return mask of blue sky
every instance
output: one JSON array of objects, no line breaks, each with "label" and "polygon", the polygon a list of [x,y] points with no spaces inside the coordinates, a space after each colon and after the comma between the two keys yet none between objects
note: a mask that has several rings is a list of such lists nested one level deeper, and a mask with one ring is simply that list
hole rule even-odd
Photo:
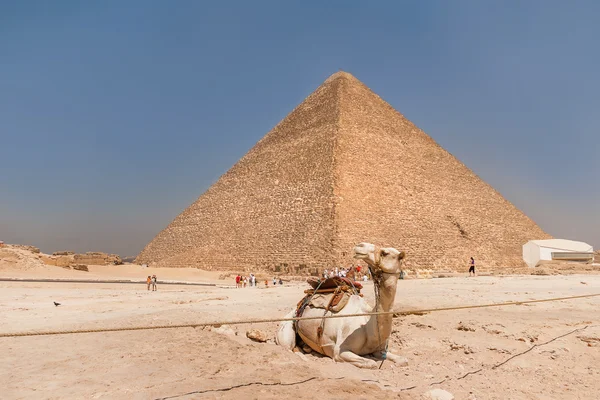
[{"label": "blue sky", "polygon": [[331,74],[341,69],[351,72],[503,194],[553,236],[587,241],[600,248],[599,128],[600,124],[600,54],[598,50],[600,3],[592,1],[388,1],[218,2],[198,1],[12,2],[0,0],[0,240],[37,245],[44,250],[106,251],[132,256],[225,172],[265,134]]}]

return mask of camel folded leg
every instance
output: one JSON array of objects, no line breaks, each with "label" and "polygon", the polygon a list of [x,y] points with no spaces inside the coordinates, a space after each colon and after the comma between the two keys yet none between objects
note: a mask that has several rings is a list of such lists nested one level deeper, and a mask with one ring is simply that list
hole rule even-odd
[{"label": "camel folded leg", "polygon": [[[280,345],[289,350],[293,350],[296,345],[296,333],[293,321],[285,321],[280,324],[275,340],[276,339],[276,344]],[[284,318],[291,318],[295,317],[296,310],[294,309],[287,314]]]},{"label": "camel folded leg", "polygon": [[[393,362],[399,366],[408,366],[408,359],[405,357],[394,354],[390,352],[386,352],[386,359]],[[383,360],[383,356],[382,352],[378,351],[378,352],[373,353],[373,356],[379,360]]]},{"label": "camel folded leg", "polygon": [[366,358],[349,351],[341,351],[338,356],[333,359],[336,361],[341,361],[349,363],[359,368],[374,369],[378,368],[377,362],[371,359]]}]

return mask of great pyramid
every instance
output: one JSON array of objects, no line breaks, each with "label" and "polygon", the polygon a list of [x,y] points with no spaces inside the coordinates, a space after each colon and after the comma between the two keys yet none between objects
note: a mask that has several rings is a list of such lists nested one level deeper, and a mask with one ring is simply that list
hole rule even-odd
[{"label": "great pyramid", "polygon": [[247,154],[147,245],[137,258],[137,262],[166,266],[239,271],[265,269],[299,272],[331,267],[352,265],[351,250],[356,243],[363,241],[404,249],[407,254],[406,264],[413,267],[464,268],[472,255],[480,266],[522,266],[522,245],[529,240],[551,238],[531,220],[417,127],[348,72],[338,72],[331,76],[250,150]]}]

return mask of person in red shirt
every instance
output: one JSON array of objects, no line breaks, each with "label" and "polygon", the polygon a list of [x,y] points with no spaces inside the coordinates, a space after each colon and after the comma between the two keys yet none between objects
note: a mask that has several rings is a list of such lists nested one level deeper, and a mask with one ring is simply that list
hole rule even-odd
[{"label": "person in red shirt", "polygon": [[236,288],[239,288],[240,286],[240,280],[241,278],[239,274],[238,274],[235,279],[236,283]]}]

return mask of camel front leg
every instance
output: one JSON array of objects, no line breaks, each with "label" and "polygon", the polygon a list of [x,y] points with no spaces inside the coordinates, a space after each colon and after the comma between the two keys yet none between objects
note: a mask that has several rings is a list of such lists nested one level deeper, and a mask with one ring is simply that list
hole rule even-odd
[{"label": "camel front leg", "polygon": [[373,369],[377,369],[378,365],[376,361],[358,355],[350,351],[343,351],[333,360],[340,361],[349,363],[355,366],[360,368]]},{"label": "camel front leg", "polygon": [[[408,366],[408,359],[405,357],[394,354],[390,352],[386,352],[386,359],[393,362],[397,365],[402,367],[407,366]],[[380,360],[383,360],[383,354],[381,351],[377,351],[372,355],[376,358]]]}]

